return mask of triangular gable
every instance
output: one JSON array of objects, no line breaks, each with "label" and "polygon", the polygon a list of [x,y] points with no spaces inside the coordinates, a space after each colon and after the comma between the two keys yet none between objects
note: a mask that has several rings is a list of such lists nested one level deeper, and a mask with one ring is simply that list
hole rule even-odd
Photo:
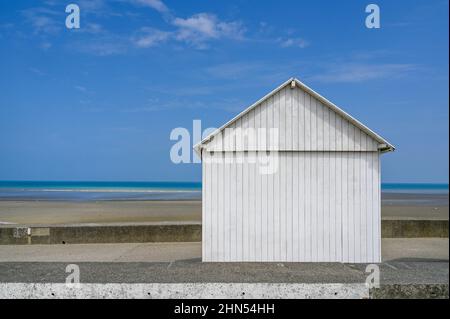
[{"label": "triangular gable", "polygon": [[[284,151],[391,151],[395,149],[393,145],[332,103],[311,89],[295,78],[291,78],[206,137],[199,143],[194,146],[195,150],[200,154],[202,149],[213,151],[225,151],[274,150],[269,143],[258,141],[249,145],[248,139],[243,139],[241,135],[235,136],[230,136],[231,129],[266,128],[266,141],[269,141],[269,128],[278,128],[278,139],[276,150]],[[229,143],[232,138],[233,143]]]}]

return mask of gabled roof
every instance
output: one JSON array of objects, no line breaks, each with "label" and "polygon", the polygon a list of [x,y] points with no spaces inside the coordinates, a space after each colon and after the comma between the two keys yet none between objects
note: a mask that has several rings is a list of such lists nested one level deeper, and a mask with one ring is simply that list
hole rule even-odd
[{"label": "gabled roof", "polygon": [[204,138],[193,147],[195,151],[200,154],[201,152],[202,145],[210,141],[211,139],[240,118],[274,95],[285,87],[294,83],[297,86],[321,102],[335,112],[360,129],[375,140],[380,144],[380,151],[385,152],[394,151],[395,147],[385,139],[370,129],[366,126],[318,93],[313,90],[296,78],[290,78],[278,87],[260,99],[233,118]]}]

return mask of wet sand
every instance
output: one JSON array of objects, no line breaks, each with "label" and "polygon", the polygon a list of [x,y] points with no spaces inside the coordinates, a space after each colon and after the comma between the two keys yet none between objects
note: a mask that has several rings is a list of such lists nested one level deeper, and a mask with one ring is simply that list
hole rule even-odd
[{"label": "wet sand", "polygon": [[[132,223],[166,221],[201,221],[201,201],[90,201],[80,202],[52,201],[7,201],[0,201],[0,225],[16,224],[25,225],[36,225],[94,223]],[[448,220],[449,214],[448,194],[399,194],[387,193],[382,195],[382,219],[441,219]]]},{"label": "wet sand", "polygon": [[130,223],[166,221],[201,221],[201,201],[119,201],[77,202],[49,201],[0,201],[0,226],[5,223],[24,224],[53,224],[104,223]]},{"label": "wet sand", "polygon": [[382,219],[404,219],[449,220],[449,198],[448,194],[417,194],[395,193],[382,193]]}]

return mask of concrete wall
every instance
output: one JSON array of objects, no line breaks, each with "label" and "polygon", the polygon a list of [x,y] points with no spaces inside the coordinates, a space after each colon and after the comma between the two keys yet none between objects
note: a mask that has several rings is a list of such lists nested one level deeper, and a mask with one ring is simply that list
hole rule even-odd
[{"label": "concrete wall", "polygon": [[201,241],[201,226],[199,223],[195,224],[180,224],[148,224],[144,225],[92,226],[65,226],[35,227],[31,228],[31,235],[27,235],[27,228],[5,227],[0,227],[0,244],[66,244],[89,243],[127,243],[150,242],[196,242]]},{"label": "concrete wall", "polygon": [[448,220],[382,220],[382,238],[408,238],[427,237],[448,238],[449,228]]},{"label": "concrete wall", "polygon": [[[198,242],[202,240],[202,227],[200,223],[192,223],[190,224],[141,225],[124,225],[108,226],[102,225],[80,226],[62,226],[34,227],[30,228],[31,233],[28,237],[28,227],[22,227],[4,226],[0,227],[0,245],[11,244],[62,244],[63,242],[68,244],[81,243],[122,243],[145,242]],[[416,238],[433,237],[448,238],[448,220],[382,220],[382,224],[381,230],[383,238]]]}]

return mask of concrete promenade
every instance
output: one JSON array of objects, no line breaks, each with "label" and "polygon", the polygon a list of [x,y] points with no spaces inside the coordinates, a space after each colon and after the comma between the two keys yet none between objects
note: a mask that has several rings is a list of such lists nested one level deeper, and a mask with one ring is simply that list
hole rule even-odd
[{"label": "concrete promenade", "polygon": [[[382,239],[383,261],[380,265],[381,286],[377,289],[368,289],[365,285],[366,275],[366,264],[315,263],[201,263],[201,243],[96,244],[83,245],[6,245],[0,247],[0,297],[8,298],[19,297],[46,298],[164,298],[307,298],[448,298],[449,252],[448,239],[427,239]],[[69,263],[79,265],[81,286],[77,289],[69,288],[64,284],[67,276],[66,267]]]},{"label": "concrete promenade", "polygon": [[[111,244],[81,244],[59,245],[0,245],[0,262],[125,262],[171,262],[182,260],[188,260],[201,259],[201,242],[180,242],[178,243],[133,243]],[[384,262],[404,260],[427,261],[449,261],[449,239],[437,238],[393,239],[382,239],[382,254]]]}]

